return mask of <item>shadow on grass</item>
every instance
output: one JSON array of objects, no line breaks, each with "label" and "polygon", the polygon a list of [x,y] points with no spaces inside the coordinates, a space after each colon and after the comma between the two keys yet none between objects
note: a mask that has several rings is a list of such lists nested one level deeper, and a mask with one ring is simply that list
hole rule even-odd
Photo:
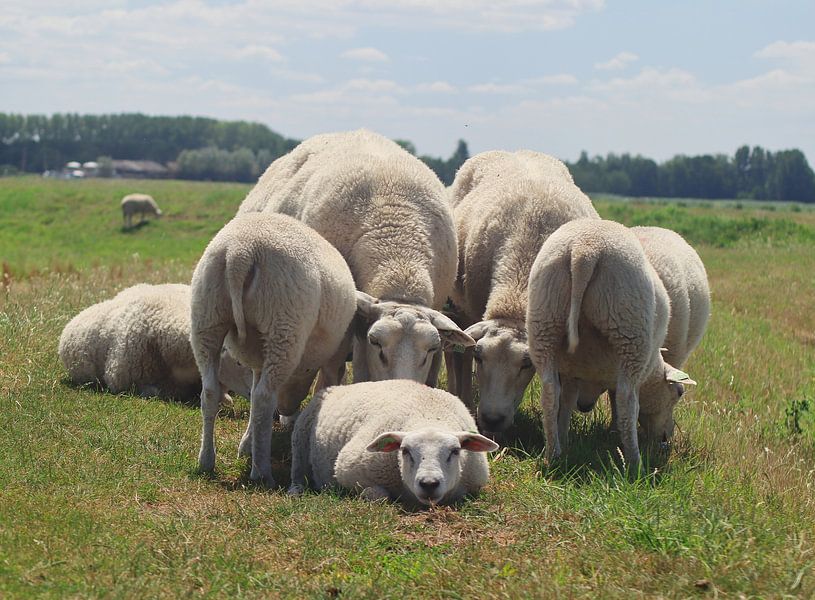
[{"label": "shadow on grass", "polygon": [[[177,396],[169,395],[153,395],[147,396],[139,394],[134,389],[116,394],[110,392],[102,382],[98,381],[82,383],[76,383],[65,375],[60,381],[62,385],[78,391],[85,391],[112,396],[148,401],[155,401],[187,408],[196,411],[200,410],[200,387],[194,387],[189,391]],[[233,394],[231,403],[224,403],[219,407],[218,418],[243,419],[248,418],[249,408],[248,400]]]},{"label": "shadow on grass", "polygon": [[120,232],[126,234],[132,234],[137,232],[141,229],[150,225],[151,221],[149,220],[145,220],[134,224],[130,227],[126,227],[125,225],[121,225]]},{"label": "shadow on grass", "polygon": [[[619,433],[610,430],[610,412],[605,401],[601,400],[593,411],[584,414],[577,412],[572,417],[568,442],[561,457],[550,465],[545,458],[545,439],[540,411],[537,407],[520,411],[516,415],[514,426],[496,441],[507,448],[507,454],[522,460],[535,460],[538,469],[544,476],[557,480],[568,480],[577,484],[590,482],[597,478],[624,477],[632,479],[648,477],[656,485],[670,469],[669,459],[675,443],[665,450],[656,444],[640,443],[641,465],[638,473],[626,467],[620,447]],[[687,444],[682,444],[683,451],[688,452]]]}]

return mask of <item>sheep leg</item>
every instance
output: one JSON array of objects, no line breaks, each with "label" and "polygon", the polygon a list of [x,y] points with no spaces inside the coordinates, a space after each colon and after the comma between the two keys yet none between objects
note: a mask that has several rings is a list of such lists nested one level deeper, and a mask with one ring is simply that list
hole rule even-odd
[{"label": "sheep leg", "polygon": [[558,417],[558,434],[561,445],[565,448],[569,442],[569,432],[571,416],[576,407],[579,390],[577,383],[574,379],[564,377],[561,381],[561,386],[560,403]]},{"label": "sheep leg", "polygon": [[441,368],[442,356],[438,351],[433,357],[431,361],[431,366],[427,376],[425,384],[430,387],[436,387],[439,373]]},{"label": "sheep leg", "polygon": [[201,400],[202,424],[201,444],[199,452],[199,470],[210,473],[215,467],[216,452],[214,438],[214,425],[221,401],[224,396],[224,391],[218,378],[220,358],[220,351],[208,353],[203,363]]},{"label": "sheep leg", "polygon": [[346,359],[353,343],[353,338],[348,334],[340,345],[336,352],[320,370],[314,392],[314,394],[327,387],[343,384],[346,368]]},{"label": "sheep leg", "polygon": [[472,414],[475,410],[473,394],[473,352],[471,348],[466,348],[465,351],[456,357],[457,363],[457,375],[459,391],[459,397]]},{"label": "sheep leg", "polygon": [[614,432],[619,430],[618,421],[617,407],[616,400],[616,392],[613,390],[607,390],[610,405],[611,417],[611,424],[610,431]]},{"label": "sheep leg", "polygon": [[277,403],[278,389],[273,383],[269,372],[265,365],[252,389],[250,422],[251,428],[251,468],[250,479],[261,482],[269,486],[274,486],[274,481],[271,470],[271,440],[273,424],[273,416]]},{"label": "sheep leg", "polygon": [[561,455],[561,449],[558,432],[559,421],[560,385],[558,374],[552,360],[543,360],[538,365],[538,372],[541,382],[541,394],[540,401],[543,413],[542,417],[546,442],[546,449],[545,456],[550,463]]},{"label": "sheep leg", "polygon": [[448,350],[443,350],[447,382],[447,391],[452,394],[458,395],[458,389],[455,368],[455,353]]},{"label": "sheep leg", "polygon": [[253,403],[251,402],[251,398],[254,393],[254,390],[258,382],[259,371],[253,370],[253,375],[252,392],[250,392],[250,405],[249,420],[245,431],[240,441],[238,449],[238,456],[250,456],[252,447],[253,412]]},{"label": "sheep leg", "polygon": [[637,390],[628,376],[621,372],[618,377],[615,396],[616,412],[616,421],[622,444],[623,454],[630,467],[635,470],[639,467],[640,458],[637,436],[637,424],[639,412],[639,404]]},{"label": "sheep leg", "polygon": [[367,342],[365,338],[355,338],[353,344],[353,360],[352,364],[353,370],[353,382],[362,382],[371,380],[367,362],[366,346]]}]

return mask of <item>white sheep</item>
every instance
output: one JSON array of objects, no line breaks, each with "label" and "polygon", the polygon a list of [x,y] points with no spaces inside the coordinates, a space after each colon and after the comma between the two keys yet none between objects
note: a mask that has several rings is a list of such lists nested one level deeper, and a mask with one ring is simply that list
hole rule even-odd
[{"label": "white sheep", "polygon": [[543,244],[530,273],[527,325],[531,358],[541,379],[541,399],[547,458],[556,459],[567,442],[569,421],[579,393],[577,379],[616,391],[616,419],[625,458],[633,468],[639,464],[637,421],[641,410],[654,415],[654,422],[666,420],[684,390],[683,384],[694,384],[687,375],[664,361],[660,352],[666,336],[670,311],[670,301],[664,285],[648,260],[636,235],[622,225],[606,220],[580,219],[563,225]]},{"label": "white sheep", "polygon": [[473,418],[460,400],[447,392],[407,380],[360,383],[329,388],[314,397],[296,422],[292,438],[292,467],[290,495],[302,493],[308,483],[317,490],[336,485],[360,492],[368,499],[397,498],[426,505],[452,502],[465,495],[474,494],[488,481],[489,469],[484,453],[499,448],[494,442],[478,434]]},{"label": "white sheep", "polygon": [[[478,343],[472,350],[476,362],[479,390],[478,421],[483,431],[501,432],[512,424],[515,411],[535,371],[529,358],[526,330],[527,286],[529,272],[543,242],[562,224],[578,218],[599,218],[590,200],[574,183],[566,166],[556,158],[541,153],[526,150],[517,152],[491,151],[476,155],[462,165],[450,190],[458,236],[459,270],[452,300],[462,321],[470,326],[464,331]],[[455,355],[455,365],[452,369],[448,359],[448,379],[455,383],[454,390],[469,404],[472,363],[468,353]]]},{"label": "white sheep", "polygon": [[131,228],[133,225],[132,221],[135,214],[139,214],[141,218],[139,223],[144,222],[147,214],[151,214],[157,217],[161,217],[163,213],[155,201],[150,195],[138,193],[126,195],[121,202],[121,206],[125,228]]},{"label": "white sheep", "polygon": [[[88,307],[77,315],[65,326],[59,341],[59,356],[74,384],[101,383],[114,394],[132,390],[143,396],[158,396],[185,399],[194,398],[200,391],[200,377],[190,345],[190,286],[181,284],[166,284],[160,285],[138,284],[122,291],[113,298]],[[251,372],[227,355],[222,362],[219,378],[227,389],[248,397],[251,386]]]},{"label": "white sheep", "polygon": [[456,242],[451,213],[442,183],[424,163],[387,138],[365,130],[314,136],[271,164],[239,208],[239,214],[256,211],[285,213],[312,227],[339,250],[348,263],[358,289],[381,300],[360,303],[354,344],[353,371],[355,381],[406,378],[435,384],[442,343],[470,346],[475,343],[451,320],[439,312],[450,292],[456,272]]},{"label": "white sheep", "polygon": [[251,478],[273,486],[270,455],[273,412],[277,409],[281,415],[293,415],[308,392],[317,371],[321,367],[326,386],[337,383],[350,345],[350,324],[356,308],[353,278],[342,256],[317,233],[297,220],[281,214],[250,213],[238,215],[224,226],[208,245],[194,272],[192,280],[192,346],[202,379],[201,406],[203,421],[199,468],[211,472],[215,464],[214,423],[223,392],[217,377],[222,346],[226,345],[232,355],[252,369],[254,378],[251,394],[249,423],[238,452],[251,455]]}]

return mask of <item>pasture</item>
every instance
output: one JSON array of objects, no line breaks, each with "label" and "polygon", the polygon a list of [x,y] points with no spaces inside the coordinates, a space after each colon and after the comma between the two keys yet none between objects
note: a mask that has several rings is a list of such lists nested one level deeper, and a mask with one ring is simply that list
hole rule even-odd
[{"label": "pasture", "polygon": [[[810,207],[791,205],[639,202],[602,198],[595,202],[600,215],[630,224],[655,224],[677,229],[697,248],[709,271],[714,311],[706,336],[685,369],[699,384],[677,406],[678,431],[670,453],[644,453],[647,469],[639,479],[623,476],[616,437],[607,433],[608,407],[602,400],[593,414],[574,416],[572,444],[558,468],[549,468],[542,459],[543,442],[535,383],[530,387],[517,425],[491,460],[492,479],[480,496],[456,506],[411,512],[396,504],[367,502],[335,492],[294,497],[249,485],[247,461],[235,456],[249,406],[241,399],[215,425],[219,454],[214,478],[195,472],[201,419],[196,407],[69,386],[55,350],[62,327],[80,310],[138,282],[186,282],[209,239],[234,214],[249,185],[169,181],[46,181],[35,178],[0,178],[0,596],[233,597],[633,597],[813,597],[815,587],[815,214]],[[118,202],[126,192],[152,193],[165,217],[124,233]],[[288,433],[276,432],[273,454],[279,484],[288,483]]]}]

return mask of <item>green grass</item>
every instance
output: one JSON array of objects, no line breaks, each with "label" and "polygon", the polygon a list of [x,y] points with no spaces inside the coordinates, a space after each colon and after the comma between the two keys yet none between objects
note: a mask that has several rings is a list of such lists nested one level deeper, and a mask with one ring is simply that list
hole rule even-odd
[{"label": "green grass", "polygon": [[[812,597],[815,592],[815,417],[815,248],[806,211],[779,210],[765,216],[744,211],[741,216],[714,208],[627,204],[624,213],[600,200],[598,210],[629,222],[661,223],[665,214],[684,226],[692,223],[713,289],[713,315],[706,338],[685,369],[700,383],[677,407],[678,433],[671,452],[646,451],[647,471],[638,480],[623,476],[615,436],[607,432],[607,403],[573,421],[572,443],[562,464],[552,469],[545,464],[536,383],[532,384],[506,448],[491,460],[492,479],[481,495],[458,506],[412,512],[392,503],[369,503],[341,493],[310,494],[296,499],[249,485],[247,463],[235,455],[246,417],[245,401],[217,421],[218,461],[215,477],[195,473],[200,416],[195,407],[68,386],[55,352],[62,326],[78,311],[136,282],[185,281],[211,235],[234,213],[246,186],[173,182],[48,182],[28,178],[0,180],[0,259],[11,274],[0,289],[0,597],[283,597],[678,597]],[[136,188],[152,193],[170,217],[123,235],[116,200]],[[275,476],[286,484],[289,434],[277,431],[274,444]],[[714,223],[758,219],[758,226],[723,225],[721,230],[693,221],[701,212]],[[42,224],[52,205],[65,207],[51,224]],[[24,236],[25,222],[38,222],[38,236]],[[795,225],[772,229],[778,219]]]}]

